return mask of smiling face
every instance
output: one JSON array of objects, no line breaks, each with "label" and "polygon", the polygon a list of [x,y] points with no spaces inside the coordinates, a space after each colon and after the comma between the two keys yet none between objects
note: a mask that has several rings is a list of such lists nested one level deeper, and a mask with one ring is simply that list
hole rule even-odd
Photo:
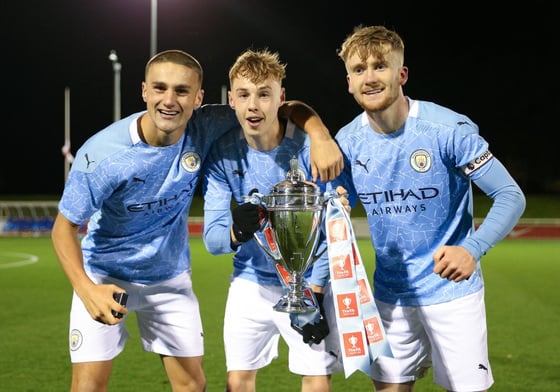
[{"label": "smiling face", "polygon": [[195,109],[201,106],[204,93],[201,87],[202,75],[198,62],[185,53],[174,51],[166,57],[162,55],[149,62],[146,69],[145,80],[142,84],[142,96],[147,108],[148,115],[142,119],[142,129],[147,142],[152,145],[171,145],[180,139]]},{"label": "smiling face", "polygon": [[378,113],[388,108],[403,95],[402,87],[408,79],[408,69],[404,64],[404,43],[398,34],[382,26],[357,26],[351,35],[346,38],[338,52],[339,57],[343,60],[347,73],[346,78],[348,85],[348,90],[362,108],[370,113]]},{"label": "smiling face", "polygon": [[361,58],[359,54],[355,53],[345,61],[345,65],[347,72],[348,91],[352,94],[357,103],[365,110],[369,112],[376,112],[385,110],[389,107],[402,96],[402,86],[406,83],[408,76],[408,68],[402,65],[402,57],[392,51],[382,58],[380,58],[371,53],[366,59]]},{"label": "smiling face", "polygon": [[145,137],[149,140],[156,135],[160,135],[156,138],[170,138],[174,142],[180,139],[195,108],[200,107],[203,97],[203,92],[200,87],[199,78],[195,71],[183,65],[167,62],[154,64],[150,68],[146,80],[142,84],[142,95],[147,107],[148,114],[153,124],[152,128],[142,123]]}]

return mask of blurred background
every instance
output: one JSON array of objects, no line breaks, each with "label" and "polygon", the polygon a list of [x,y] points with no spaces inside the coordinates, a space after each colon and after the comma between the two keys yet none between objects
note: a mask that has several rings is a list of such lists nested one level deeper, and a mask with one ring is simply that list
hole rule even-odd
[{"label": "blurred background", "polygon": [[[555,54],[556,22],[551,13],[536,7],[519,9],[509,6],[498,11],[450,3],[448,8],[424,2],[406,6],[392,2],[293,0],[276,1],[268,0],[58,0],[54,2],[31,0],[26,2],[14,2],[2,12],[3,48],[3,133],[0,140],[0,198],[33,194],[60,195],[64,184],[65,162],[61,149],[65,142],[65,123],[69,120],[70,152],[74,153],[89,136],[111,123],[115,117],[117,105],[122,117],[145,108],[140,94],[145,64],[154,50],[182,49],[196,56],[204,67],[205,103],[219,103],[222,99],[222,87],[228,84],[227,73],[236,56],[246,48],[269,48],[279,53],[287,67],[286,98],[303,100],[317,110],[333,134],[361,111],[347,92],[344,66],[335,51],[356,25],[383,24],[399,32],[405,41],[405,62],[409,69],[409,80],[404,93],[412,98],[433,101],[467,115],[480,126],[480,133],[489,141],[491,151],[507,166],[527,194],[560,194],[556,113],[560,111]],[[65,99],[69,98],[69,118],[65,114]]]}]

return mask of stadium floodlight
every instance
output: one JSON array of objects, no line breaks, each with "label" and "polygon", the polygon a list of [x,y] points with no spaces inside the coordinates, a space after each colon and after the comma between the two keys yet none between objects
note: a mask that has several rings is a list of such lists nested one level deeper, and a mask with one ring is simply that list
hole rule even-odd
[{"label": "stadium floodlight", "polygon": [[120,120],[121,116],[121,100],[120,75],[122,67],[121,63],[118,60],[117,54],[115,50],[111,50],[109,54],[109,60],[113,63],[114,83],[114,108],[113,112],[114,116],[114,121]]}]

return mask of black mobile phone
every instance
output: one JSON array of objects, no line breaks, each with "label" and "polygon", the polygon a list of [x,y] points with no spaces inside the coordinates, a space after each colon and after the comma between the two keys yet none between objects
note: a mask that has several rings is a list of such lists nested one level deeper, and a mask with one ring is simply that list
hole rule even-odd
[{"label": "black mobile phone", "polygon": [[[126,307],[128,296],[126,293],[122,292],[120,293],[115,293],[113,296],[116,302],[117,302],[123,306]],[[112,313],[114,317],[118,318],[122,318],[123,314],[112,309]]]}]

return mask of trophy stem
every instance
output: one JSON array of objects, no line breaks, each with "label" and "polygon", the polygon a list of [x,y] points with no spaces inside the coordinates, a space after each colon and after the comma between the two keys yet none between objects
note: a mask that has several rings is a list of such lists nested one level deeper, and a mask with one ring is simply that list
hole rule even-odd
[{"label": "trophy stem", "polygon": [[278,303],[274,306],[274,310],[276,311],[301,314],[314,312],[316,308],[311,298],[307,297],[304,292],[305,292],[306,284],[303,278],[303,274],[300,272],[294,271],[290,273],[291,277],[290,281],[288,284],[288,289]]}]

